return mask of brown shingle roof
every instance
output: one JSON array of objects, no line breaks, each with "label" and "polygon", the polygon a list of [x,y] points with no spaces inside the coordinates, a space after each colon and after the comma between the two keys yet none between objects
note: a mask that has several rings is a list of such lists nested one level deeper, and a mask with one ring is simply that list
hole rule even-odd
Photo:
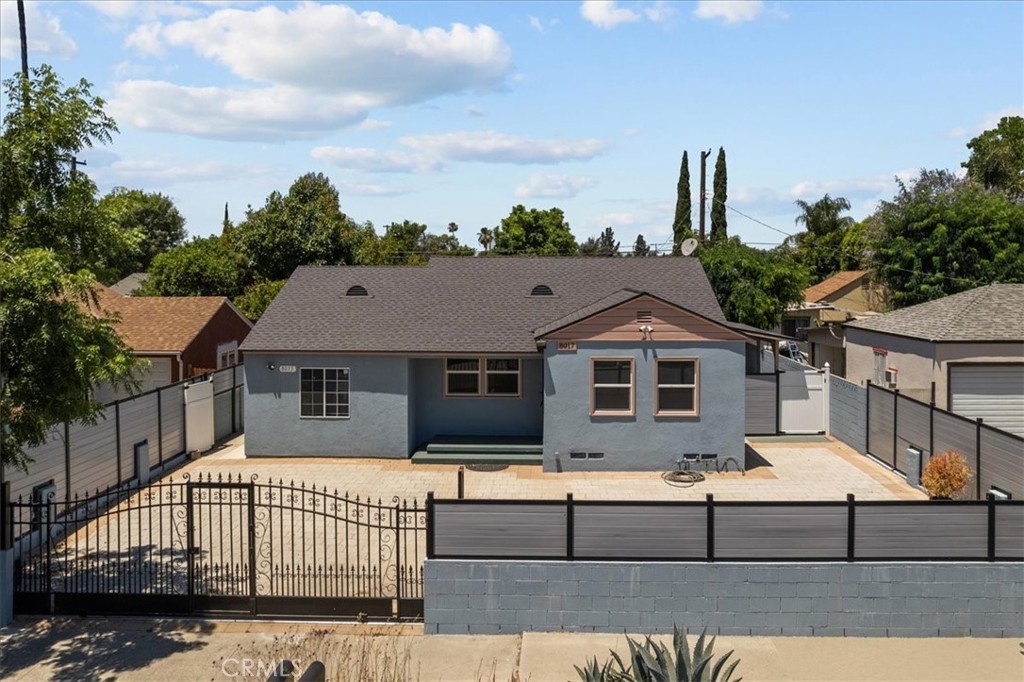
[{"label": "brown shingle roof", "polygon": [[[726,322],[701,266],[695,258],[433,257],[427,266],[391,267],[299,267],[241,346],[244,351],[432,352],[536,353],[535,330],[627,288],[642,290],[717,322]],[[357,284],[368,289],[368,297],[345,297],[346,290]],[[553,296],[529,296],[534,285],[551,286]]]},{"label": "brown shingle roof", "polygon": [[992,284],[917,305],[847,323],[846,327],[868,330],[935,341],[977,341],[1024,342],[1024,284]]},{"label": "brown shingle roof", "polygon": [[804,301],[813,303],[820,302],[859,280],[868,274],[868,271],[862,270],[857,270],[853,271],[846,271],[840,272],[808,288],[804,292]]},{"label": "brown shingle roof", "polygon": [[103,310],[114,312],[120,316],[120,320],[116,325],[116,330],[130,348],[137,353],[150,352],[183,352],[220,308],[228,302],[225,297],[124,297],[109,288],[100,285],[96,288],[100,305]]}]

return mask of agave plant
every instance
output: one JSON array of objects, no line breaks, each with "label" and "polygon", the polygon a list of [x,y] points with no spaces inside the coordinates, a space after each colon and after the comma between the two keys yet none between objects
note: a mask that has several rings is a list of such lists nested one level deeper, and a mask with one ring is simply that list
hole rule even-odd
[{"label": "agave plant", "polygon": [[678,628],[674,628],[671,651],[666,645],[656,642],[648,635],[642,643],[627,636],[627,642],[629,649],[628,664],[615,652],[611,652],[612,658],[602,666],[598,665],[596,658],[588,662],[583,669],[575,667],[583,682],[741,682],[742,678],[732,679],[732,675],[740,661],[737,659],[727,666],[729,659],[734,652],[730,651],[715,661],[713,650],[716,638],[706,639],[706,629],[700,636],[692,652],[685,633]]}]

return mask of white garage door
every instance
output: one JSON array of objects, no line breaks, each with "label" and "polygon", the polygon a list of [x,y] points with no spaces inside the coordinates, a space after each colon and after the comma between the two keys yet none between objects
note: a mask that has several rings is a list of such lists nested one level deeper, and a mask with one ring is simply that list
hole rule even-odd
[{"label": "white garage door", "polygon": [[988,425],[1024,436],[1024,364],[1014,365],[998,365],[954,366],[950,368],[951,411],[972,418],[982,418]]},{"label": "white garage door", "polygon": [[142,386],[141,390],[145,392],[171,383],[171,358],[148,357],[151,366],[148,371],[143,373],[141,378],[142,382]]}]

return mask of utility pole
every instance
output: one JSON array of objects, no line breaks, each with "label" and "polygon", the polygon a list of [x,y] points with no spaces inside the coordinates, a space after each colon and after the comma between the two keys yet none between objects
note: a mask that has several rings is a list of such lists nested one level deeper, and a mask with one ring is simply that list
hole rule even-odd
[{"label": "utility pole", "polygon": [[700,208],[699,231],[699,240],[702,244],[705,240],[705,222],[706,186],[706,162],[711,153],[711,148],[705,152],[701,150],[700,167],[701,176],[700,185]]},{"label": "utility pole", "polygon": [[26,20],[24,0],[17,0],[17,8],[19,23],[21,57],[22,71],[23,78],[27,81],[29,79],[28,56],[26,28]]}]

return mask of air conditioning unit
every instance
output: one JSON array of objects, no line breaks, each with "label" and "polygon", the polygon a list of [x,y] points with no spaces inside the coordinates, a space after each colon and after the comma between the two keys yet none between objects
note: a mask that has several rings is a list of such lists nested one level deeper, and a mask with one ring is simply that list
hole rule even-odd
[{"label": "air conditioning unit", "polygon": [[884,381],[888,386],[893,387],[897,384],[897,380],[898,370],[894,367],[890,367],[885,370],[884,377]]}]

